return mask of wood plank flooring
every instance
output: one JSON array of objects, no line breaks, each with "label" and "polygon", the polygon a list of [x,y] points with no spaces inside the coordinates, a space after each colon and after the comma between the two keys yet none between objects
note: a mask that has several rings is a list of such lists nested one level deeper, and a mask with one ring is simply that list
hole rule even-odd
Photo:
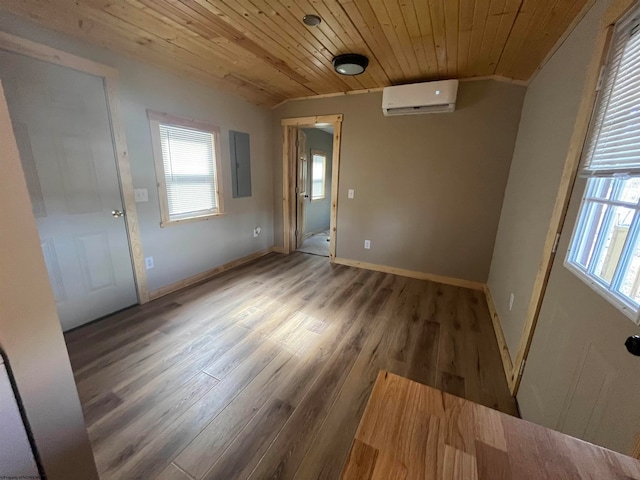
[{"label": "wood plank flooring", "polygon": [[386,370],[513,415],[517,413],[514,399],[509,395],[490,318],[482,292],[328,263],[326,258],[300,253],[288,255],[272,254],[222,274],[209,281],[139,307],[135,307],[67,334],[66,340],[98,469],[102,479],[338,479],[379,369]]},{"label": "wood plank flooring", "polygon": [[387,372],[380,371],[355,437],[349,458],[343,472],[342,480],[434,479],[461,480],[535,480],[640,479],[640,461],[526,421],[518,419]]}]

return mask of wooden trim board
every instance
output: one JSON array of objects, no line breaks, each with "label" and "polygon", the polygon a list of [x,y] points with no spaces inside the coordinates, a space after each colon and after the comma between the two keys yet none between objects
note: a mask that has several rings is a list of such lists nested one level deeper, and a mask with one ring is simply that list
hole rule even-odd
[{"label": "wooden trim board", "polygon": [[513,369],[513,365],[512,361],[498,314],[488,285],[484,285],[484,291],[488,308],[490,313],[501,357],[506,379],[508,385]]},{"label": "wooden trim board", "polygon": [[144,258],[138,220],[125,131],[120,115],[120,107],[118,89],[118,71],[111,67],[104,65],[28,40],[6,33],[0,32],[0,49],[58,65],[103,78],[107,105],[110,117],[113,144],[117,159],[116,164],[125,216],[125,223],[138,299],[141,305],[149,301],[149,296]]},{"label": "wooden trim board", "polygon": [[[274,110],[289,102],[305,100],[313,100],[327,98],[340,97],[363,94],[374,93],[383,91],[385,87],[378,87],[374,88],[362,89],[331,93],[305,96],[286,99],[271,107]],[[492,80],[497,82],[508,83],[527,87],[531,80],[518,80],[498,75],[488,75],[466,78],[457,79],[461,82]]]},{"label": "wooden trim board", "polygon": [[273,252],[281,253],[277,247],[272,247],[267,249],[256,252],[229,262],[214,268],[186,278],[150,292],[150,299],[153,300],[204,281],[209,279],[233,268],[244,264]]},{"label": "wooden trim board", "polygon": [[465,288],[476,290],[484,290],[485,286],[484,283],[433,274],[405,269],[375,264],[336,257],[334,263],[342,265],[386,273],[439,283]]},{"label": "wooden trim board", "polygon": [[[156,178],[156,183],[159,195],[159,201],[161,218],[160,227],[164,227],[193,222],[209,220],[225,216],[224,207],[221,176],[222,176],[222,166],[220,144],[220,127],[212,124],[190,118],[181,117],[165,113],[147,110],[147,115],[149,123]],[[214,161],[215,165],[214,180],[216,208],[205,213],[171,220],[169,205],[160,134],[160,124],[185,127],[209,133],[213,138]]]},{"label": "wooden trim board", "polygon": [[561,234],[566,218],[566,214],[577,173],[584,143],[587,136],[597,95],[596,88],[602,66],[606,60],[615,23],[635,4],[635,0],[613,0],[605,13],[595,45],[593,56],[589,67],[581,101],[563,170],[541,258],[525,318],[525,324],[509,380],[510,391],[515,397],[519,388],[523,371],[523,365],[528,355],[545,293],[555,254],[553,250],[557,235]]}]

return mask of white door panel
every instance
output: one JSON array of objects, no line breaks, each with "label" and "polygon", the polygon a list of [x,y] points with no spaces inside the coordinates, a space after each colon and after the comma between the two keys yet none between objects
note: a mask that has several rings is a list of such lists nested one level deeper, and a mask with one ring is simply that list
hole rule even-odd
[{"label": "white door panel", "polygon": [[6,52],[0,52],[0,69],[25,175],[42,243],[43,252],[63,329],[71,328],[137,303],[136,292],[124,218],[113,218],[111,210],[123,210],[110,122],[103,80],[77,71]]}]

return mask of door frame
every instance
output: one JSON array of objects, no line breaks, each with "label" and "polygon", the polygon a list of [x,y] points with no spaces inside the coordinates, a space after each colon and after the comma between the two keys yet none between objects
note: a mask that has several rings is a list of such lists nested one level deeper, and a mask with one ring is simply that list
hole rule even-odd
[{"label": "door frame", "polygon": [[148,303],[149,295],[142,245],[140,236],[136,206],[125,132],[121,120],[118,92],[119,72],[114,68],[101,64],[10,34],[0,32],[0,49],[57,65],[73,69],[77,71],[95,76],[103,79],[108,110],[112,132],[112,138],[116,160],[116,167],[123,207],[125,211],[125,229],[128,241],[137,296],[140,304]]},{"label": "door frame", "polygon": [[330,230],[330,262],[334,263],[336,258],[337,224],[338,192],[341,136],[341,132],[343,117],[342,113],[332,115],[325,115],[305,117],[287,118],[281,120],[283,139],[283,238],[284,245],[283,252],[288,254],[295,250],[296,241],[295,236],[297,195],[295,189],[297,183],[296,174],[297,152],[295,146],[295,137],[291,134],[298,128],[317,128],[317,124],[332,125],[334,130],[333,137],[332,172]]},{"label": "door frame", "polygon": [[579,108],[561,177],[560,183],[544,245],[542,256],[537,272],[525,319],[525,324],[511,373],[507,379],[511,393],[515,396],[519,388],[543,301],[556,252],[557,245],[565,223],[567,211],[577,175],[584,145],[586,140],[597,98],[597,87],[602,69],[607,60],[611,38],[616,23],[636,4],[637,0],[612,0],[601,21]]}]

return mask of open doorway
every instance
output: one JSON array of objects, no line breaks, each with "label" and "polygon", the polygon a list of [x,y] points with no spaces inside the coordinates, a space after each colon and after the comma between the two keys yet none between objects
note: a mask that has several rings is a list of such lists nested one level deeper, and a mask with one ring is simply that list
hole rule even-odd
[{"label": "open doorway", "polygon": [[335,258],[337,235],[337,209],[340,138],[342,115],[325,116],[283,119],[283,179],[284,249],[285,253],[296,251],[328,257],[333,262]]},{"label": "open doorway", "polygon": [[300,189],[303,193],[299,198],[298,208],[300,209],[301,220],[297,226],[298,233],[297,240],[300,244],[297,249],[300,252],[327,257],[330,255],[331,182],[332,165],[331,161],[333,150],[333,125],[308,128],[298,127],[298,163],[300,182]]}]

